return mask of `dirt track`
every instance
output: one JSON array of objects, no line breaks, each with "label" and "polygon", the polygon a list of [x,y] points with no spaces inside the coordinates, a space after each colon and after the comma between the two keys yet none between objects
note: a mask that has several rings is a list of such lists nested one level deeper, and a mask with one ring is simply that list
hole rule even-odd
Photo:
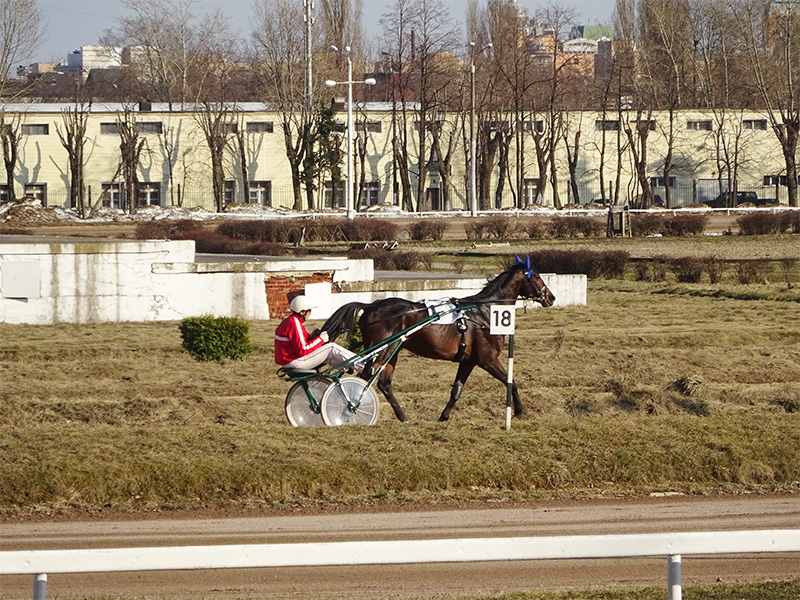
[{"label": "dirt track", "polygon": [[[0,550],[33,549],[207,545],[222,544],[565,535],[797,528],[800,524],[800,496],[749,496],[698,498],[677,497],[560,503],[548,502],[534,505],[456,510],[418,510],[395,513],[352,513],[254,516],[192,515],[185,518],[158,517],[144,520],[102,520],[4,523]],[[61,598],[95,596],[170,598],[384,598],[439,597],[527,590],[666,585],[666,560],[662,558],[622,560],[546,561],[526,562],[348,567],[251,569],[212,571],[50,575],[47,596]],[[800,569],[800,555],[772,554],[737,557],[683,557],[683,585],[741,582],[796,577]],[[0,578],[2,598],[30,598],[32,583],[30,576],[7,576]]]}]

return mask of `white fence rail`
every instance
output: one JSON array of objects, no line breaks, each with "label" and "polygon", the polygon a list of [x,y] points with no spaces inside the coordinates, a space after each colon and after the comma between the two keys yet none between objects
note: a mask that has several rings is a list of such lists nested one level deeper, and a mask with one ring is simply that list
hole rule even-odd
[{"label": "white fence rail", "polygon": [[722,532],[694,532],[617,535],[456,539],[243,545],[164,547],[0,552],[0,575],[34,574],[34,600],[45,600],[47,574],[97,572],[311,566],[495,561],[549,559],[577,559],[664,556],[668,558],[667,575],[670,600],[681,600],[680,568],[682,555],[782,552],[800,552],[800,529]]}]

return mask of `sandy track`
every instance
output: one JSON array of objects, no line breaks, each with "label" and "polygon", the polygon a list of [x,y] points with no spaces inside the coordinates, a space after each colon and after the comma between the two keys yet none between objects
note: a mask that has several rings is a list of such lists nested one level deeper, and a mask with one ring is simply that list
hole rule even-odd
[{"label": "sandy track", "polygon": [[[419,510],[403,512],[342,513],[254,516],[214,516],[136,520],[49,521],[2,524],[1,550],[230,544],[559,535],[800,528],[800,496],[747,496],[735,497],[691,498],[681,497],[540,504],[459,510]],[[256,569],[213,571],[50,575],[48,597],[92,596],[198,598],[270,597],[275,598],[397,598],[507,592],[520,590],[652,585],[666,585],[666,559],[652,559],[512,562],[500,563]],[[800,554],[729,557],[683,557],[683,584],[748,581],[795,577],[800,570]],[[32,581],[29,576],[0,576],[0,594],[4,598],[31,598]]]}]

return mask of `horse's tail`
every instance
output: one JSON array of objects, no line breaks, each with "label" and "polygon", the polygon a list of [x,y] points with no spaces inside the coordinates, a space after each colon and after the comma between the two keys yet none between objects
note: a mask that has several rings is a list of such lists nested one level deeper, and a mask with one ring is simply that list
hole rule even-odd
[{"label": "horse's tail", "polygon": [[330,340],[334,340],[343,334],[352,334],[355,330],[358,321],[364,309],[369,304],[361,302],[352,302],[342,306],[333,313],[320,328],[324,331],[328,332]]}]

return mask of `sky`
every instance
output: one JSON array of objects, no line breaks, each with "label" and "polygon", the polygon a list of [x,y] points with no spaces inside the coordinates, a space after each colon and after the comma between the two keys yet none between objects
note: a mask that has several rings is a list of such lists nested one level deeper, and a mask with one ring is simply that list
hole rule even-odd
[{"label": "sky", "polygon": [[[65,61],[67,54],[84,45],[95,45],[105,30],[114,28],[118,17],[125,14],[126,10],[120,0],[38,0],[46,25],[46,30],[36,54],[22,61],[21,64]],[[231,28],[245,37],[249,35],[252,0],[198,0],[198,10],[218,8],[231,17]],[[614,0],[564,0],[563,5],[576,9],[583,17],[582,24],[609,24]],[[392,4],[391,0],[364,0],[364,25],[367,32],[374,30],[381,16]],[[443,0],[454,21],[463,21],[463,16],[466,12],[467,0]],[[519,4],[532,15],[541,3],[534,0],[518,0]],[[294,0],[302,5],[302,0]]]}]

